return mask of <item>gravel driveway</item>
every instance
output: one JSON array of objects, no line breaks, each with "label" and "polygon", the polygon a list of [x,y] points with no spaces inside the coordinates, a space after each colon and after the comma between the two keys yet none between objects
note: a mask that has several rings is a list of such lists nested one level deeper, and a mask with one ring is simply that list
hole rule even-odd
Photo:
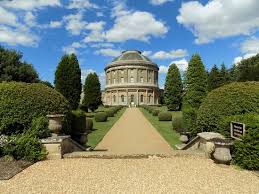
[{"label": "gravel driveway", "polygon": [[52,161],[47,161],[39,162],[25,170],[8,181],[0,181],[0,194],[11,193],[23,194],[36,193],[44,193],[48,194],[55,193],[139,193],[152,193],[156,194],[161,193],[204,193],[213,194],[211,193],[255,194],[259,194],[259,178],[250,172],[236,169],[231,166],[222,166],[214,164],[212,160],[199,157],[189,156],[184,157],[162,158],[138,159],[67,159]]}]

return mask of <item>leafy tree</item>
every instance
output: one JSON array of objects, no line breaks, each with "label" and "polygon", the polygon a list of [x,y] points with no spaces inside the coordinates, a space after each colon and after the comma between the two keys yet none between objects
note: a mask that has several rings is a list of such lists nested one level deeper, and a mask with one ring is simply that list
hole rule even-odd
[{"label": "leafy tree", "polygon": [[165,99],[165,103],[168,109],[168,110],[179,111],[181,108],[182,100],[182,96],[183,86],[180,73],[179,70],[175,64],[171,64],[173,65],[170,65],[166,78],[164,95]]},{"label": "leafy tree", "polygon": [[207,74],[205,70],[205,68],[200,56],[198,54],[194,54],[196,55],[193,55],[189,63],[186,76],[186,93],[184,99],[183,112],[183,116],[185,128],[189,131],[191,131],[193,135],[196,135],[196,125],[197,111],[204,98],[206,97],[207,91]]},{"label": "leafy tree", "polygon": [[235,63],[229,71],[230,77],[230,82],[234,82],[237,81],[237,67]]},{"label": "leafy tree", "polygon": [[256,55],[256,56],[243,60],[237,65],[237,81],[259,81],[259,54]]},{"label": "leafy tree", "polygon": [[208,76],[208,91],[210,91],[219,87],[220,85],[220,73],[216,65],[214,65],[211,70]]},{"label": "leafy tree", "polygon": [[25,82],[30,83],[37,82],[39,81],[37,72],[36,71],[31,64],[25,63],[27,62],[22,61],[22,54],[14,50],[12,50],[6,49],[0,46],[0,82],[3,81],[10,81]]},{"label": "leafy tree", "polygon": [[229,72],[226,67],[225,64],[223,64],[221,65],[220,76],[220,86],[222,86],[230,82],[230,76]]},{"label": "leafy tree", "polygon": [[55,79],[54,83],[55,85],[55,89],[61,93],[69,102],[72,109],[77,109],[80,101],[80,97],[82,89],[81,80],[81,72],[79,64],[77,58],[75,54],[70,54],[72,55],[64,55],[61,60],[57,67],[55,74]]},{"label": "leafy tree", "polygon": [[83,106],[87,107],[92,111],[94,112],[98,107],[98,106],[102,104],[101,97],[101,87],[99,79],[96,73],[90,73],[87,77],[85,81],[84,90],[84,98],[82,104]]}]

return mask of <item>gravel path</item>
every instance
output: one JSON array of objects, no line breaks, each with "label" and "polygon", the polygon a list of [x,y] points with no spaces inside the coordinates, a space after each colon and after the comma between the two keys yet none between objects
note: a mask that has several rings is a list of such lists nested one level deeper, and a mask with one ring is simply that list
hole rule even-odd
[{"label": "gravel path", "polygon": [[106,135],[102,141],[95,148],[102,150],[107,148],[109,152],[118,153],[136,154],[140,153],[142,154],[149,153],[167,153],[172,151],[172,148],[170,146],[162,137],[157,131],[137,108],[128,108],[119,120],[115,124],[112,128]]},{"label": "gravel path", "polygon": [[259,194],[259,178],[250,172],[238,170],[231,166],[222,166],[214,164],[212,160],[191,156],[185,157],[163,158],[137,159],[68,159],[52,161],[46,161],[40,162],[28,168],[8,181],[0,181],[0,194],[11,193],[21,194],[38,193],[44,193],[48,194],[55,193],[140,193],[178,193],[206,193],[210,194],[214,193],[243,194]]}]

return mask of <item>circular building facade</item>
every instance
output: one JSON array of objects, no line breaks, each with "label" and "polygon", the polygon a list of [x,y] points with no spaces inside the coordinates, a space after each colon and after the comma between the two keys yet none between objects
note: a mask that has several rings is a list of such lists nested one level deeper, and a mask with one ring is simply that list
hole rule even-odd
[{"label": "circular building facade", "polygon": [[159,100],[158,74],[159,69],[158,66],[145,56],[139,51],[124,51],[120,56],[114,59],[111,63],[107,65],[105,69],[106,77],[106,85],[105,90],[103,94],[103,105],[127,105],[136,106],[144,104],[149,105],[154,105],[158,104]]}]

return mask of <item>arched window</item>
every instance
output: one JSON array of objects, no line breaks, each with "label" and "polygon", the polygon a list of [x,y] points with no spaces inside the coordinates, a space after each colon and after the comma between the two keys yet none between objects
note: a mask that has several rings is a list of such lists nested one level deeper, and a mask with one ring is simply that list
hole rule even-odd
[{"label": "arched window", "polygon": [[121,102],[124,102],[124,95],[121,95]]},{"label": "arched window", "polygon": [[143,103],[144,101],[144,96],[142,94],[140,97],[140,102]]},{"label": "arched window", "polygon": [[115,103],[116,101],[116,96],[114,94],[113,99]]},{"label": "arched window", "polygon": [[149,83],[151,83],[151,77],[149,77]]},{"label": "arched window", "polygon": [[145,82],[144,81],[144,78],[142,76],[140,79],[141,83]]},{"label": "arched window", "polygon": [[115,85],[116,83],[116,79],[114,77],[113,82]]},{"label": "arched window", "polygon": [[130,79],[131,83],[134,83],[134,78],[132,76]]},{"label": "arched window", "polygon": [[121,83],[124,83],[124,77],[121,77]]}]

